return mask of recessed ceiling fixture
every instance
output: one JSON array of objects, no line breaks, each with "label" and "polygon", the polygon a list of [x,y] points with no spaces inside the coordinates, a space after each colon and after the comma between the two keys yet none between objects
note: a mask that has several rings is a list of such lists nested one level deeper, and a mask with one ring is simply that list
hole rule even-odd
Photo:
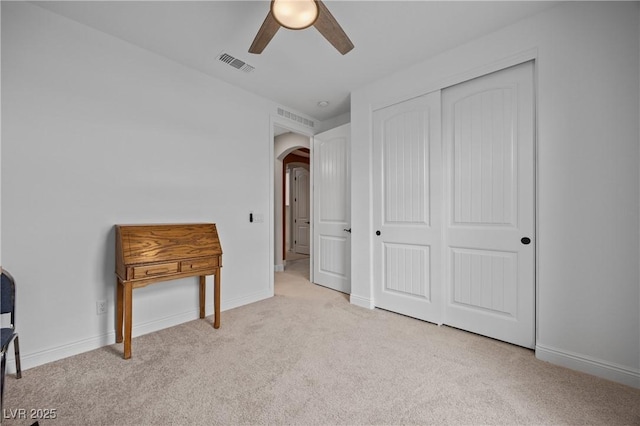
[{"label": "recessed ceiling fixture", "polygon": [[249,50],[249,53],[260,54],[278,31],[280,27],[296,30],[304,29],[312,25],[343,55],[352,50],[354,45],[323,2],[319,0],[271,0],[270,9]]},{"label": "recessed ceiling fixture", "polygon": [[317,104],[318,107],[324,108],[330,105],[329,101],[319,101]]}]

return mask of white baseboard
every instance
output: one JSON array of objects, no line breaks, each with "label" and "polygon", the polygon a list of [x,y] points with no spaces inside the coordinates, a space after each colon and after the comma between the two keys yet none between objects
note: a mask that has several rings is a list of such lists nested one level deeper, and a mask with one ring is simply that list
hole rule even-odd
[{"label": "white baseboard", "polygon": [[538,359],[575,370],[620,383],[636,388],[640,388],[640,370],[627,367],[572,352],[546,346],[538,343],[535,348],[535,354]]},{"label": "white baseboard", "polygon": [[352,294],[350,296],[350,303],[355,305],[361,307],[368,309],[374,309],[375,307],[374,302],[372,299],[366,298]]},{"label": "white baseboard", "polygon": [[[21,367],[23,371],[41,365],[100,348],[115,343],[115,330],[110,332],[86,339],[51,348],[28,354],[21,351]],[[131,336],[136,337],[191,321],[199,318],[199,309],[194,309],[189,311],[160,318],[140,324],[134,325]],[[221,312],[265,299],[273,296],[273,292],[269,290],[264,290],[249,295],[230,300],[226,300],[221,303]],[[7,358],[7,372],[15,375],[15,360],[13,348],[10,348]],[[206,314],[207,317],[213,314],[213,307],[208,307]]]},{"label": "white baseboard", "polygon": [[284,271],[285,265],[283,264],[279,264],[274,265],[274,271],[276,272],[280,272]]},{"label": "white baseboard", "polygon": [[[113,332],[104,334],[90,338],[59,346],[31,353],[26,354],[22,350],[20,355],[21,363],[21,369],[24,371],[29,369],[35,367],[75,355],[93,350],[115,342],[115,331]],[[15,363],[14,350],[10,349],[9,353],[12,357],[7,356],[7,372],[13,374],[16,372]]]},{"label": "white baseboard", "polygon": [[[233,299],[227,300],[223,300],[221,306],[221,311],[224,311],[242,306],[257,302],[274,296],[273,289],[265,289],[257,292]],[[210,311],[207,315],[213,314],[213,310]]]}]

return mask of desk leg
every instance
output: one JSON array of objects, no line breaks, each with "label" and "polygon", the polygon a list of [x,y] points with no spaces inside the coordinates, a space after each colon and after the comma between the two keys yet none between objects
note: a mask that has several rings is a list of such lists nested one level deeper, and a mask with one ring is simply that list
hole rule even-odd
[{"label": "desk leg", "polygon": [[123,285],[120,281],[120,279],[117,279],[117,290],[116,313],[116,343],[121,343],[123,340],[123,292],[124,290]]},{"label": "desk leg", "polygon": [[128,282],[124,286],[124,359],[128,359],[131,358],[131,349],[132,327],[132,283]]},{"label": "desk leg", "polygon": [[206,285],[205,276],[200,276],[199,279],[199,295],[200,313],[200,317],[201,319],[205,318],[205,311],[206,289]]},{"label": "desk leg", "polygon": [[214,328],[218,329],[220,326],[220,294],[221,276],[221,272],[219,268],[214,276]]}]

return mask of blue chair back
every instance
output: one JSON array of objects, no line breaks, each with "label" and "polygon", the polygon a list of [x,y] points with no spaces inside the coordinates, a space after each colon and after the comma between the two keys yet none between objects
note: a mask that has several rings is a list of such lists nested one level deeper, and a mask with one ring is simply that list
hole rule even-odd
[{"label": "blue chair back", "polygon": [[15,283],[13,278],[7,271],[3,271],[1,275],[0,309],[0,314],[11,313],[11,323],[13,324],[14,320],[15,302]]}]

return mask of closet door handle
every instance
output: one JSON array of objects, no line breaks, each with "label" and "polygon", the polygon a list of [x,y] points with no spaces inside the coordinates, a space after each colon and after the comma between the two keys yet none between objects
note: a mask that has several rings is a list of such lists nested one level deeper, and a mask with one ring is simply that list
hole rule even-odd
[{"label": "closet door handle", "polygon": [[527,237],[523,237],[522,239],[521,237],[521,242],[523,245],[527,245],[531,243],[531,239]]},{"label": "closet door handle", "polygon": [[381,234],[381,233],[378,229],[376,232],[377,237],[378,236],[382,235]]},{"label": "closet door handle", "polygon": [[350,233],[351,233],[351,228],[348,229],[344,228],[343,231]]}]

